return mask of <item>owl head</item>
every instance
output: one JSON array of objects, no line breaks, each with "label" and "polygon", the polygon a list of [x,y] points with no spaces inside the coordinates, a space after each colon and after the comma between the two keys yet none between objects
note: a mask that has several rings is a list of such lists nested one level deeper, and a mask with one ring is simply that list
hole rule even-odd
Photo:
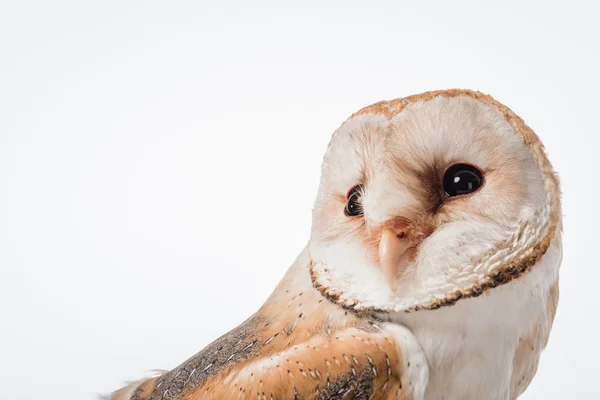
[{"label": "owl head", "polygon": [[375,104],[358,111],[342,124],[333,135],[323,160],[321,180],[313,211],[313,222],[309,249],[312,284],[333,302],[358,311],[411,311],[437,308],[453,304],[461,299],[478,296],[488,290],[515,280],[532,269],[551,245],[561,226],[560,198],[558,181],[535,133],[513,112],[487,95],[465,90],[448,90],[427,93]]}]

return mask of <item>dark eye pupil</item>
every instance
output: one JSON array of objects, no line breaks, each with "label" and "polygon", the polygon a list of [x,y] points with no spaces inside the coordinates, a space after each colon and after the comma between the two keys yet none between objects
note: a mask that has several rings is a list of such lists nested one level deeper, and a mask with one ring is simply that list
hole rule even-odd
[{"label": "dark eye pupil", "polygon": [[468,194],[476,191],[481,187],[483,179],[480,171],[476,168],[470,165],[464,164],[456,164],[448,168],[443,177],[443,187],[444,191],[447,195],[453,197]]},{"label": "dark eye pupil", "polygon": [[363,210],[361,202],[361,197],[362,185],[357,185],[351,189],[348,195],[348,201],[346,206],[344,210],[345,215],[350,216],[357,216],[362,214]]}]

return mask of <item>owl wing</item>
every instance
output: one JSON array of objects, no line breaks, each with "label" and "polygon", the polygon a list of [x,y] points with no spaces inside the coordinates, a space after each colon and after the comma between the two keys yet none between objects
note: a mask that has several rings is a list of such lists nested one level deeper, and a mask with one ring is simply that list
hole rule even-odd
[{"label": "owl wing", "polygon": [[268,400],[281,399],[332,400],[351,399],[362,400],[423,399],[428,378],[428,365],[424,354],[414,336],[409,330],[399,325],[384,324],[380,327],[375,325],[372,330],[349,328],[341,330],[331,335],[319,335],[277,353],[255,358],[246,363],[239,363],[224,369],[204,381],[201,385],[178,392],[170,392],[168,387],[159,387],[157,377],[141,382],[116,394],[112,399],[159,399],[163,400],[178,399],[194,400],[207,399],[249,399]]},{"label": "owl wing", "polygon": [[190,399],[231,399],[236,398],[269,399],[307,399],[322,400],[345,399],[423,399],[428,376],[428,367],[424,354],[412,333],[405,328],[397,325],[387,325],[369,332],[355,328],[346,329],[329,336],[319,336],[267,358],[263,358],[216,377],[191,395]]},{"label": "owl wing", "polygon": [[231,385],[224,393],[233,395],[237,389],[235,382],[247,384],[250,394],[259,394],[267,399],[274,398],[315,399],[419,399],[423,398],[428,375],[428,367],[424,354],[413,335],[406,328],[395,325],[390,325],[370,332],[353,328],[344,330],[331,337],[320,337],[295,347],[277,356],[236,372],[231,376],[235,386],[231,392]]}]

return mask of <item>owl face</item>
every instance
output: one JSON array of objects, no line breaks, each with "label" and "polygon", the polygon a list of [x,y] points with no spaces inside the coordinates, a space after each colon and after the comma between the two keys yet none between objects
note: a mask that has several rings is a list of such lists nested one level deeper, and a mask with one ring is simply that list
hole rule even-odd
[{"label": "owl face", "polygon": [[347,120],[334,134],[324,158],[320,186],[313,212],[313,227],[309,245],[313,283],[326,295],[345,306],[363,309],[406,311],[424,308],[436,308],[482,292],[519,276],[544,252],[543,244],[551,239],[557,224],[556,177],[543,173],[547,160],[544,156],[536,158],[536,148],[525,144],[526,137],[516,132],[515,127],[493,100],[477,98],[478,94],[471,92],[439,92],[367,107]]}]

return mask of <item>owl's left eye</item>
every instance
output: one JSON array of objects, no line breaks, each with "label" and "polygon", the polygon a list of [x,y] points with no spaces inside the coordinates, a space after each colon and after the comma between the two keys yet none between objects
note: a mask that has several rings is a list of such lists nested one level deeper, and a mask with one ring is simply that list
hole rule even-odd
[{"label": "owl's left eye", "polygon": [[363,188],[363,185],[356,185],[348,192],[347,199],[347,203],[344,212],[346,216],[358,216],[363,214],[363,209],[361,200]]}]

